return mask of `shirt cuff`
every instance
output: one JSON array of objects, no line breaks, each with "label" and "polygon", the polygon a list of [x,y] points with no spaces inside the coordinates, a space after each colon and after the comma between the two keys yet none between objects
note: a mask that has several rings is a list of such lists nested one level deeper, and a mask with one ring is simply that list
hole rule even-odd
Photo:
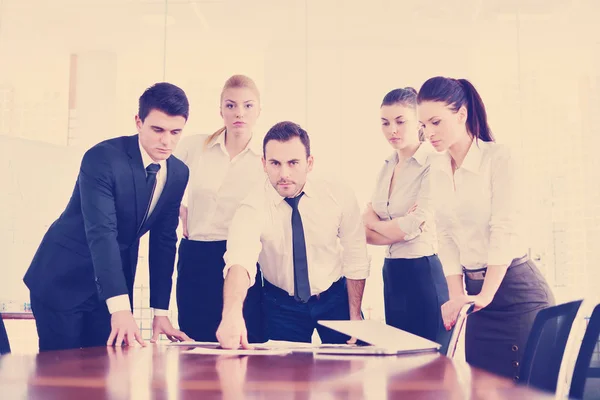
[{"label": "shirt cuff", "polygon": [[153,308],[153,313],[155,317],[158,316],[168,316],[168,310],[160,309],[157,308]]},{"label": "shirt cuff", "polygon": [[394,219],[399,227],[406,235],[404,239],[406,241],[411,240],[419,236],[423,232],[421,227],[425,221],[421,221],[415,218],[410,218],[400,217]]},{"label": "shirt cuff", "polygon": [[358,280],[366,279],[370,276],[371,257],[370,253],[366,258],[364,263],[352,265],[344,264],[342,270],[344,276],[349,279]]},{"label": "shirt cuff", "polygon": [[406,233],[405,231],[406,234],[404,238],[404,241],[409,241],[414,239],[421,235],[422,231],[423,230],[419,229],[418,230],[411,233]]},{"label": "shirt cuff", "polygon": [[106,299],[106,303],[110,314],[120,311],[130,311],[131,313],[131,308],[128,295],[119,295]]},{"label": "shirt cuff", "polygon": [[354,271],[351,273],[345,273],[344,275],[347,279],[356,280],[361,280],[366,279],[370,276],[369,270],[365,270],[367,271]]},{"label": "shirt cuff", "polygon": [[462,275],[462,267],[458,250],[454,248],[454,246],[447,243],[445,244],[440,243],[439,246],[438,256],[442,265],[445,276],[456,275]]},{"label": "shirt cuff", "polygon": [[235,265],[240,265],[247,272],[249,280],[249,284],[248,288],[252,287],[255,283],[256,277],[256,270],[255,268],[252,274],[250,270],[244,266],[240,264],[234,263],[229,263],[224,267],[223,274],[223,279],[226,279],[228,273],[231,267]]}]

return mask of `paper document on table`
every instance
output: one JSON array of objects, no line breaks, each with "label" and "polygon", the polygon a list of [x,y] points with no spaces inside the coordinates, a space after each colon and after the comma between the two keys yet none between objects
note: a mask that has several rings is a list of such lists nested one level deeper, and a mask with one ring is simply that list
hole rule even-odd
[{"label": "paper document on table", "polygon": [[318,352],[323,350],[332,349],[349,349],[359,347],[354,344],[324,344],[312,343],[296,342],[273,340],[269,340],[268,342],[258,345],[261,347],[271,349],[288,349],[294,352]]},{"label": "paper document on table", "polygon": [[291,350],[281,349],[223,349],[219,347],[195,347],[187,352],[192,354],[213,355],[285,355],[291,353]]},{"label": "paper document on table", "polygon": [[269,349],[291,349],[310,348],[314,348],[318,346],[318,344],[307,343],[301,342],[286,341],[280,340],[269,340],[269,341],[256,345],[262,348]]},{"label": "paper document on table", "polygon": [[[321,350],[332,349],[347,349],[357,347],[356,345],[340,344],[322,344],[274,340],[270,340],[264,343],[259,343],[251,344],[254,350],[247,350],[241,349],[233,351],[253,351],[260,352],[260,354],[266,354],[265,351],[274,351],[278,353],[303,352],[317,352]],[[202,349],[196,353],[209,354],[205,350],[215,350],[219,352],[219,354],[223,354],[224,349],[221,349],[218,342],[205,342],[186,341],[182,342],[176,342],[168,343],[169,346],[175,346],[199,348]]]},{"label": "paper document on table", "polygon": [[170,342],[166,345],[173,346],[193,347],[198,346],[217,346],[220,344],[217,342],[208,342],[188,341],[184,341],[180,342]]},{"label": "paper document on table", "polygon": [[[260,343],[249,343],[254,349],[263,350],[286,349],[309,348],[316,348],[318,345],[307,343],[273,340],[269,340],[268,342]],[[181,342],[171,342],[166,344],[169,346],[194,347],[212,347],[214,348],[219,346],[219,342],[208,342],[186,341]]]},{"label": "paper document on table", "polygon": [[218,342],[204,342],[188,341],[186,342],[173,342],[168,344],[169,346],[186,347],[188,348],[186,353],[210,355],[283,355],[291,353],[291,349],[281,348],[276,348],[264,347],[263,344],[259,344],[251,345],[254,349],[223,349]]}]

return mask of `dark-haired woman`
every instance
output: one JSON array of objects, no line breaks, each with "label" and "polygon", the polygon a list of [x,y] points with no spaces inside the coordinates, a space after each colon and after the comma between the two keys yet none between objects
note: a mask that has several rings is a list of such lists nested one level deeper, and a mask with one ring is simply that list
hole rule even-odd
[{"label": "dark-haired woman", "polygon": [[[436,190],[436,223],[439,239],[439,253],[447,278],[451,299],[442,306],[442,314],[447,330],[454,325],[459,308],[473,300],[476,312],[468,318],[466,332],[466,359],[471,365],[518,380],[518,369],[526,342],[537,312],[541,309],[554,304],[554,298],[546,281],[527,254],[527,247],[523,234],[522,191],[519,182],[519,173],[516,160],[507,147],[495,143],[487,121],[485,106],[473,85],[465,79],[434,77],[424,83],[418,94],[418,117],[425,136],[440,153],[432,163],[432,184]],[[463,290],[463,276],[467,294]]]},{"label": "dark-haired woman", "polygon": [[368,244],[387,246],[383,269],[384,297],[386,323],[395,327],[443,344],[447,342],[448,333],[444,328],[440,306],[449,300],[448,289],[442,266],[436,254],[437,243],[434,226],[428,158],[430,154],[436,154],[427,143],[421,143],[416,114],[416,91],[412,88],[391,90],[384,98],[380,108],[382,132],[394,151],[385,161],[380,171],[371,203],[366,208],[364,219]]}]

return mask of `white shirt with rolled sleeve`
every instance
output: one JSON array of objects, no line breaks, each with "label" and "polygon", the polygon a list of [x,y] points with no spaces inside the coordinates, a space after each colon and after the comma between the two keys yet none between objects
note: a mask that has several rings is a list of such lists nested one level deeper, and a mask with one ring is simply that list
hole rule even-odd
[{"label": "white shirt with rolled sleeve", "polygon": [[[342,277],[358,280],[368,278],[370,265],[361,214],[355,195],[348,187],[338,182],[308,179],[303,190],[305,194],[299,202],[299,210],[302,220],[306,244],[311,295],[319,294],[327,290],[331,285]],[[294,278],[292,232],[291,218],[292,210],[288,203],[277,192],[268,180],[250,193],[237,210],[230,226],[225,259],[224,278],[232,265],[240,265],[248,271],[251,287],[254,283],[257,260],[265,279],[272,284],[288,292],[290,296],[294,295]]]},{"label": "white shirt with rolled sleeve", "polygon": [[523,208],[523,194],[517,161],[508,147],[493,142],[473,141],[461,166],[455,172],[453,177],[450,157],[448,153],[437,154],[432,162],[433,185],[435,189],[437,231],[439,242],[439,254],[446,276],[462,274],[462,265],[467,269],[477,269],[492,265],[509,265],[512,260],[527,254],[527,246],[524,241]]}]

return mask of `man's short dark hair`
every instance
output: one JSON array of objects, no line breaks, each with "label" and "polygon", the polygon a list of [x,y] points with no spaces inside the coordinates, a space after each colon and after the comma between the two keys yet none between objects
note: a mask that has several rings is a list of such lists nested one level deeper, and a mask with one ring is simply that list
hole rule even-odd
[{"label": "man's short dark hair", "polygon": [[307,159],[310,155],[310,140],[306,131],[297,124],[290,121],[284,121],[276,124],[268,131],[263,140],[263,153],[266,158],[266,146],[269,141],[275,140],[281,142],[286,142],[296,137],[300,139],[306,150]]},{"label": "man's short dark hair", "polygon": [[189,115],[189,103],[185,92],[180,88],[172,84],[165,82],[160,82],[146,89],[139,99],[139,105],[138,116],[143,122],[148,115],[153,109],[158,110],[170,116],[183,116],[187,122]]}]

